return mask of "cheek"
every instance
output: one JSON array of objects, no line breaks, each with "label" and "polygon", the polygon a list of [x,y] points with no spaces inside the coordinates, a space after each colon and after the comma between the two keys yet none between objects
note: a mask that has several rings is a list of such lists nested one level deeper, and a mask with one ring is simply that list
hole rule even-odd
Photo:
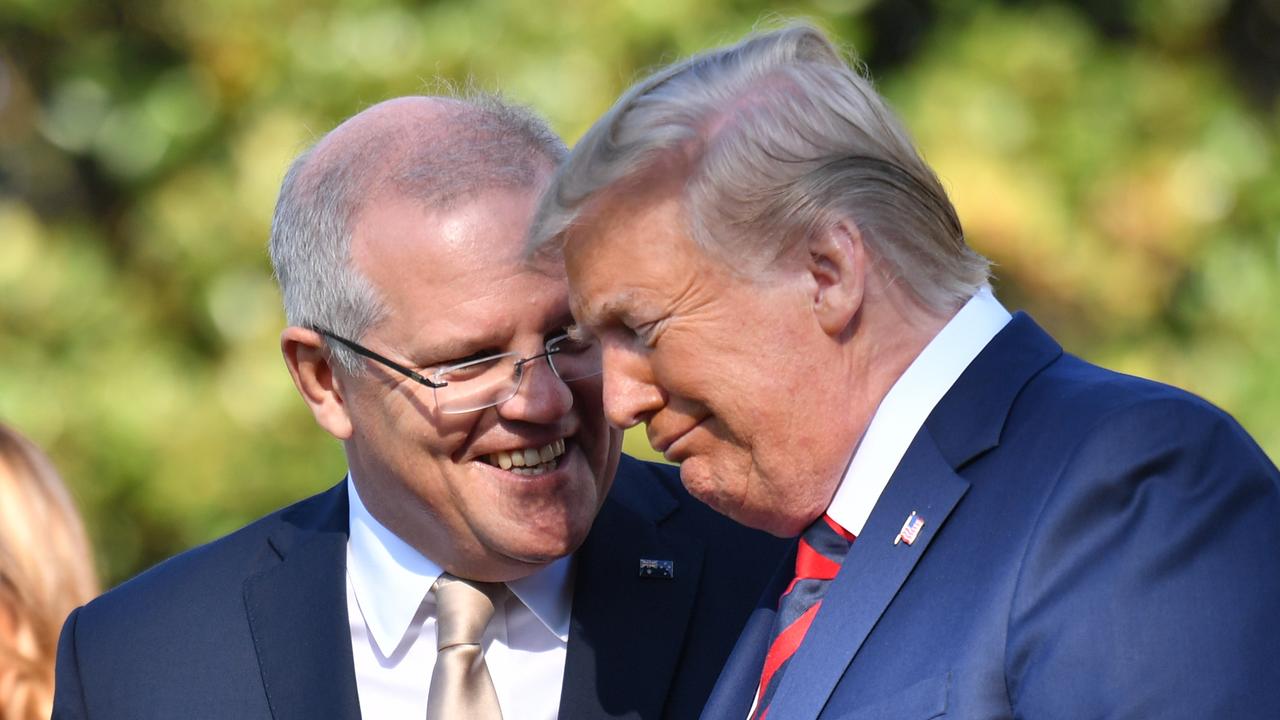
[{"label": "cheek", "polygon": [[732,364],[724,364],[722,357],[685,352],[679,347],[669,348],[659,345],[649,356],[653,384],[669,395],[693,399],[708,398],[732,372]]},{"label": "cheek", "polygon": [[478,428],[482,423],[487,427],[489,422],[488,413],[494,413],[493,409],[477,412],[453,415],[442,414],[429,407],[412,406],[393,420],[393,428],[404,444],[443,459],[460,462],[462,457],[466,456],[473,441],[482,431]]},{"label": "cheek", "polygon": [[603,375],[592,379],[576,381],[571,385],[573,392],[573,406],[572,411],[578,422],[575,435],[575,439],[594,467],[598,466],[610,446],[612,429],[607,420],[603,406]]},{"label": "cheek", "polygon": [[703,397],[750,394],[756,385],[770,385],[771,368],[766,365],[772,350],[780,345],[776,340],[764,342],[741,330],[742,322],[726,328],[723,323],[699,333],[693,328],[683,332],[672,331],[662,338],[649,356],[657,382],[672,392],[694,397]]},{"label": "cheek", "polygon": [[349,402],[350,414],[358,433],[368,436],[377,436],[378,441],[385,446],[402,448],[406,452],[421,452],[425,450],[434,454],[451,455],[454,449],[466,440],[483,413],[474,413],[462,415],[445,415],[437,412],[429,391],[420,392],[412,388],[402,386],[380,392],[365,393],[351,397]]},{"label": "cheek", "polygon": [[591,378],[577,380],[569,384],[573,395],[573,410],[578,416],[584,430],[593,427],[595,423],[604,422],[604,416],[602,402],[604,374]]},{"label": "cheek", "polygon": [[483,508],[498,500],[495,487],[473,476],[476,469],[471,461],[466,460],[472,434],[481,415],[440,416],[441,423],[412,411],[392,418],[379,439],[379,454],[390,464],[392,472],[414,491],[439,519],[459,513],[459,508]]},{"label": "cheek", "polygon": [[605,494],[611,485],[619,463],[623,441],[623,431],[611,426],[605,426],[605,440],[603,444],[603,455],[599,467],[592,465],[596,471],[595,483]]}]

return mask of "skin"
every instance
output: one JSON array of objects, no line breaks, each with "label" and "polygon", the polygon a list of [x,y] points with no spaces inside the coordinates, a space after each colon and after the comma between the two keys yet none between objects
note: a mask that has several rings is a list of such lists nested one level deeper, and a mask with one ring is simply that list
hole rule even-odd
[{"label": "skin", "polygon": [[680,463],[682,480],[692,494],[737,521],[782,536],[797,535],[827,508],[859,439],[888,389],[948,319],[926,311],[880,271],[853,222],[838,220],[761,275],[746,278],[723,259],[700,249],[686,233],[678,182],[655,177],[600,196],[566,235],[564,252],[575,318],[601,341],[604,358],[604,405],[610,422],[622,428],[646,422],[650,443],[669,460]]},{"label": "skin", "polygon": [[[601,378],[562,383],[542,359],[527,366],[518,395],[495,407],[462,415],[439,414],[431,390],[375,363],[366,361],[363,374],[353,375],[331,361],[319,335],[305,328],[290,327],[281,336],[282,349],[294,381],[320,425],[342,441],[361,499],[378,520],[451,574],[483,581],[506,581],[526,576],[581,545],[610,487],[620,451],[620,433],[609,428],[600,405]],[[544,342],[572,323],[564,274],[557,268],[535,268],[522,263],[519,254],[543,178],[533,188],[490,190],[447,210],[434,210],[390,192],[368,200],[354,225],[352,263],[377,289],[389,311],[386,320],[357,341],[405,366],[430,369],[478,353],[515,351],[526,357],[542,352]],[[567,448],[556,469],[530,478],[487,464],[489,453],[544,445],[564,438]]]},{"label": "skin", "polygon": [[14,616],[14,611],[6,605],[0,604],[0,646],[8,646],[12,644],[16,634],[16,619]]}]

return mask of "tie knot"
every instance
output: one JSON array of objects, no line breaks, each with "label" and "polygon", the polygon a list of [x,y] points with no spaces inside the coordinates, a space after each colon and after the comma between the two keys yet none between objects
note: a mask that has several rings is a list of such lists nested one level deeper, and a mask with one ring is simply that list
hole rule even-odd
[{"label": "tie knot", "polygon": [[796,578],[830,580],[836,576],[853,540],[854,536],[834,522],[830,517],[824,514],[809,527],[801,536],[796,556]]},{"label": "tie knot", "polygon": [[433,586],[437,604],[437,649],[442,650],[459,644],[480,644],[485,628],[494,614],[496,605],[505,597],[508,590],[504,584],[476,582],[459,578],[446,573],[440,576]]}]

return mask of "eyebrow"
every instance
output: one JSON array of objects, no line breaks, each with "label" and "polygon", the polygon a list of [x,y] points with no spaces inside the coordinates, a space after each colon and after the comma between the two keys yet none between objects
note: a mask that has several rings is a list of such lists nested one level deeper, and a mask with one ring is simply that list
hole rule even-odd
[{"label": "eyebrow", "polygon": [[605,299],[596,305],[594,309],[588,306],[588,313],[595,318],[606,320],[616,319],[629,313],[628,305],[633,305],[637,302],[635,289],[624,289]]},{"label": "eyebrow", "polygon": [[438,339],[427,338],[424,342],[415,346],[395,347],[395,353],[406,359],[410,366],[422,369],[431,368],[481,351],[488,346],[496,345],[491,338],[479,337],[452,337],[454,338]]}]

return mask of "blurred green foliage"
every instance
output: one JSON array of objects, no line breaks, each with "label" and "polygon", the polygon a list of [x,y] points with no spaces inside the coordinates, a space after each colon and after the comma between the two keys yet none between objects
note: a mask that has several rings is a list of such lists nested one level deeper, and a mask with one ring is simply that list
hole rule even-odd
[{"label": "blurred green foliage", "polygon": [[[264,248],[278,183],[291,156],[343,118],[383,98],[435,90],[437,77],[498,89],[543,111],[571,142],[645,69],[744,34],[769,10],[812,18],[855,47],[953,194],[972,243],[997,262],[997,289],[1008,306],[1030,310],[1074,351],[1103,364],[1188,387],[1234,413],[1274,458],[1280,455],[1280,82],[1280,4],[1274,0],[1134,0],[1069,4],[988,0],[809,0],[778,8],[756,0],[558,2],[354,0],[347,2],[0,0],[0,415],[47,446],[81,500],[109,582],[339,480],[345,466],[338,445],[316,427],[290,384],[276,347],[283,321]],[[643,434],[631,432],[626,447],[649,454]]]}]

